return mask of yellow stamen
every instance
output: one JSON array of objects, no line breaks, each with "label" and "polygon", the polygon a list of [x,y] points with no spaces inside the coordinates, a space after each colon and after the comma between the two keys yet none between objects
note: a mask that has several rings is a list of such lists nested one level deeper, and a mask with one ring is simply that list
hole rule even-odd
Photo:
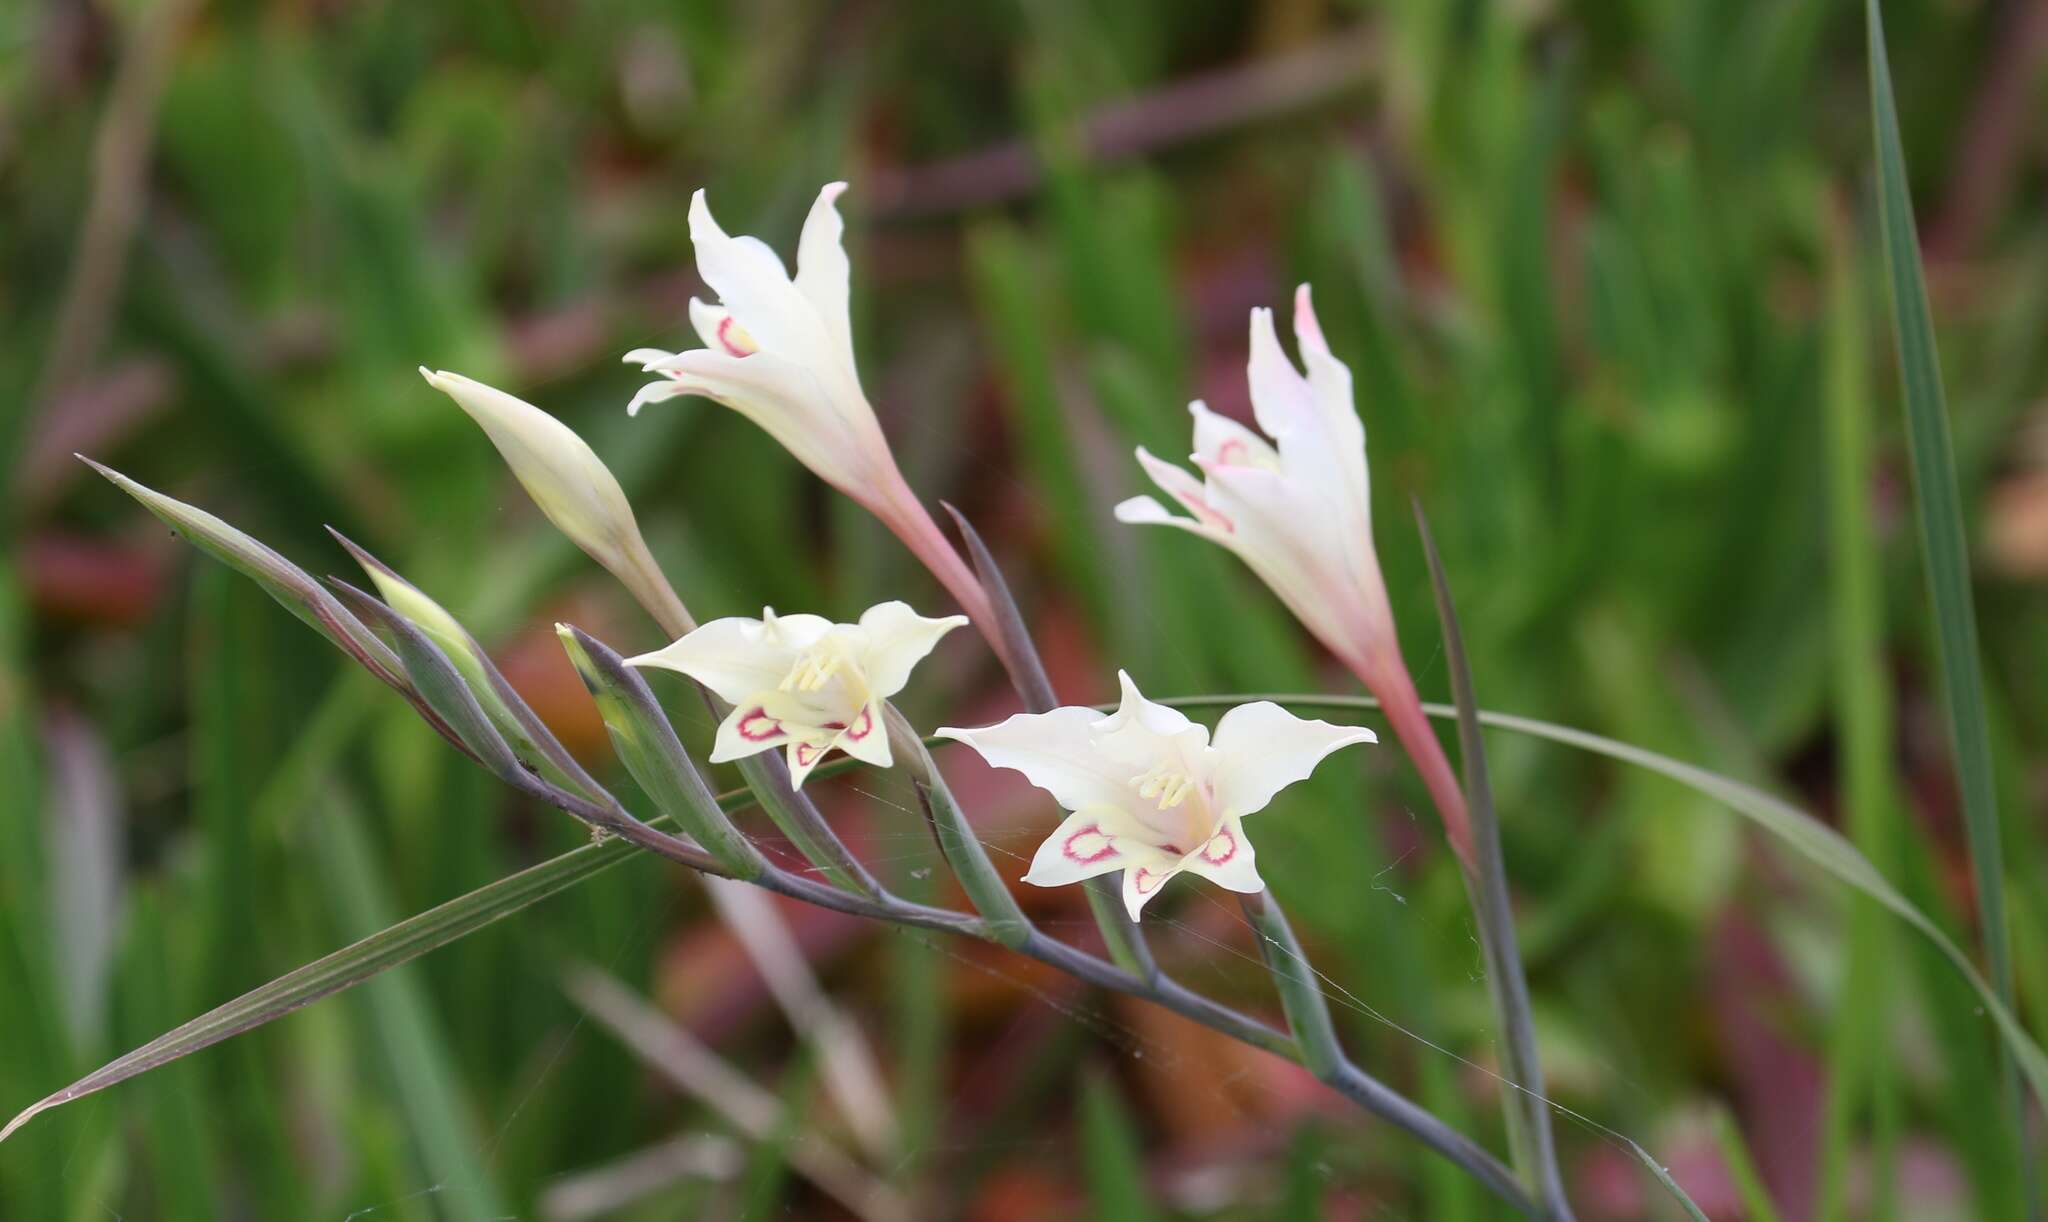
[{"label": "yellow stamen", "polygon": [[1172,771],[1162,765],[1131,781],[1140,796],[1155,801],[1159,810],[1171,809],[1182,805],[1196,788],[1193,778],[1182,772]]}]

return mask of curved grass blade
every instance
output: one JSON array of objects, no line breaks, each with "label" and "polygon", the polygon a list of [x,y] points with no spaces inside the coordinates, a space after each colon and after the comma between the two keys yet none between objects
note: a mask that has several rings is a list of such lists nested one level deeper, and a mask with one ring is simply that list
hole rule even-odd
[{"label": "curved grass blade", "polygon": [[[1480,710],[1480,723],[1581,749],[1663,775],[1728,806],[1837,879],[1877,901],[1922,934],[1946,957],[1979,997],[2036,1099],[2048,1105],[2048,1058],[1968,956],[1941,928],[1886,879],[1848,840],[1822,822],[1770,794],[1695,765],[1593,733],[1532,718]],[[1299,693],[1253,693],[1160,699],[1159,703],[1181,707],[1221,706],[1262,699],[1293,706],[1357,709],[1378,707],[1372,697]],[[1422,707],[1432,718],[1453,719],[1457,712],[1450,706],[1426,702]]]},{"label": "curved grass blade", "polygon": [[[1889,275],[1910,455],[1916,490],[1915,515],[1935,621],[1943,699],[1962,802],[1978,914],[1992,986],[2004,1011],[2013,1008],[2014,994],[1998,816],[1967,545],[1935,335],[1924,280],[1879,4],[1866,0],[1868,53],[1882,243]],[[2024,1114],[2010,1059],[2002,1067],[2010,1130],[2025,1181],[2033,1180],[2027,1167]],[[2040,1206],[2030,1181],[2026,1194],[2037,1218]]]},{"label": "curved grass blade", "polygon": [[1472,897],[1489,986],[1502,1030],[1503,1063],[1509,1082],[1503,1105],[1514,1163],[1554,1218],[1562,1222],[1573,1217],[1559,1169],[1524,968],[1516,939],[1497,814],[1491,790],[1472,677],[1446,574],[1419,500],[1412,507],[1432,584],[1457,711],[1460,751],[1473,847]]},{"label": "curved grass blade", "polygon": [[481,928],[625,860],[634,850],[625,841],[612,840],[586,845],[409,918],[261,986],[170,1031],[28,1107],[0,1130],[1,1143],[39,1113],[94,1093],[211,1046],[321,1000]]}]

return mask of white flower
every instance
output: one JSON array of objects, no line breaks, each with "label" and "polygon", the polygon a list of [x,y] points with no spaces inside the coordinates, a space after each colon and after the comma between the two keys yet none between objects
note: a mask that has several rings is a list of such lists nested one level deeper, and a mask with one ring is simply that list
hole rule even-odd
[{"label": "white flower", "polygon": [[793,278],[773,250],[754,236],[729,236],[714,219],[701,189],[691,199],[690,227],[700,275],[718,296],[716,305],[692,299],[690,319],[706,347],[674,353],[642,347],[623,358],[662,378],[637,392],[627,410],[682,395],[701,395],[731,407],[759,425],[809,469],[876,515],[910,547],[1002,652],[985,592],[904,480],[858,378],[848,311],[850,265],[842,243],[843,225],[835,204],[846,183],[831,183],[822,188],[802,228]]},{"label": "white flower", "polygon": [[883,768],[892,764],[882,704],[906,685],[910,672],[947,632],[968,621],[963,616],[926,619],[898,600],[871,607],[856,624],[837,624],[813,614],[778,616],[769,608],[760,619],[733,617],[710,621],[661,650],[627,660],[630,665],[663,667],[691,676],[733,707],[719,728],[710,761],[723,763],[781,746],[786,749],[793,784],[799,785],[832,749]]},{"label": "white flower", "polygon": [[1123,700],[1117,712],[1107,715],[1089,707],[1062,707],[1044,714],[1017,714],[999,725],[975,730],[943,728],[936,733],[969,744],[993,766],[1017,769],[1071,813],[1038,849],[1024,881],[1048,888],[1123,869],[1123,897],[1132,920],[1171,877],[1188,870],[1236,892],[1254,893],[1264,889],[1241,820],[1267,806],[1280,790],[1309,776],[1318,762],[1343,745],[1377,741],[1371,730],[1299,718],[1268,701],[1233,707],[1218,722],[1213,741],[1207,728],[1142,696],[1127,673],[1119,672]]},{"label": "white flower", "polygon": [[1248,372],[1254,416],[1267,438],[1194,402],[1194,462],[1202,479],[1139,448],[1136,456],[1150,477],[1191,516],[1171,515],[1153,496],[1135,496],[1115,506],[1115,516],[1123,522],[1173,525],[1223,545],[1244,560],[1311,630],[1356,670],[1371,665],[1396,648],[1389,607],[1372,540],[1364,430],[1354,409],[1350,371],[1327,348],[1303,284],[1296,295],[1295,330],[1306,372],[1303,376],[1280,348],[1270,309],[1252,310]]},{"label": "white flower", "polygon": [[712,216],[702,189],[693,195],[689,219],[700,275],[720,299],[716,305],[692,298],[689,315],[706,348],[673,353],[651,348],[630,351],[624,359],[665,376],[637,392],[627,410],[636,413],[643,404],[691,394],[712,398],[748,416],[821,477],[870,507],[892,495],[901,477],[857,376],[849,319],[849,263],[842,244],[843,224],[834,203],[847,184],[833,182],[822,189],[802,229],[794,278],[771,248],[754,236],[729,237]]}]

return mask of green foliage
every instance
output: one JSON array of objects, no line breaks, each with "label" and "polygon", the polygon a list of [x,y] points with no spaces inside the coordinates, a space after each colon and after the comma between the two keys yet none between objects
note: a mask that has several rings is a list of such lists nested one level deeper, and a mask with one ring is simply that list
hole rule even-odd
[{"label": "green foliage", "polygon": [[[262,1005],[306,999],[448,941],[376,1000],[320,1006],[32,1123],[0,1149],[0,1212],[19,1217],[529,1213],[553,1176],[609,1162],[690,1122],[561,1001],[555,967],[571,955],[659,976],[704,932],[692,886],[473,774],[397,704],[237,581],[192,563],[63,453],[74,447],[214,511],[277,549],[236,558],[301,617],[370,658],[396,659],[311,578],[348,562],[320,528],[338,526],[445,601],[591,769],[626,794],[548,626],[570,619],[628,653],[660,642],[627,602],[531,512],[483,439],[412,372],[422,362],[499,382],[565,418],[617,471],[666,570],[700,619],[774,606],[848,615],[881,591],[937,610],[937,588],[744,421],[694,400],[624,418],[626,348],[688,344],[688,191],[784,250],[817,182],[846,176],[862,375],[923,498],[954,500],[989,539],[1069,701],[1103,697],[1123,664],[1151,691],[1347,689],[1256,581],[1210,547],[1112,526],[1108,506],[1145,488],[1129,449],[1185,452],[1187,398],[1241,412],[1245,311],[1311,279],[1330,344],[1355,370],[1381,514],[1380,550],[1411,665],[1427,695],[1449,690],[1406,500],[1429,506],[1485,703],[1696,761],[1834,817],[1886,887],[1958,955],[2013,927],[2012,1016],[2042,1014],[2042,826],[1991,811],[1993,773],[2017,815],[2048,724],[2040,573],[1986,564],[1995,483],[2039,472],[2017,443],[2047,374],[2048,244],[2028,175],[1987,176],[1968,137],[2010,6],[1895,3],[1873,164],[1867,35],[1853,7],[1805,0],[1692,3],[1228,5],[1194,0],[803,6],[513,3],[211,6],[172,51],[134,225],[80,388],[39,384],[67,302],[116,73],[150,5],[0,6],[0,96],[0,367],[7,501],[0,602],[0,1111],[11,1111],[259,983],[315,963]],[[1778,967],[1773,1048],[1814,1067],[1868,1067],[1806,1125],[1839,1218],[1848,1168],[1911,1143],[1961,1168],[1960,1216],[2009,1216],[2019,1184],[1987,1016],[1946,952],[1813,875],[1693,792],[1531,736],[1495,734],[1488,759],[1550,1094],[1678,1167],[1688,1117],[1728,1091],[1746,1123],[1760,1110],[1726,1017],[1728,928],[1752,927]],[[1485,1079],[1445,1054],[1498,1063],[1464,900],[1412,778],[1388,748],[1292,791],[1261,818],[1259,853],[1302,942],[1331,975],[1335,1023],[1357,1059],[1500,1149]],[[1130,1015],[1083,995],[1040,1001],[1034,977],[908,937],[830,933],[834,987],[900,1057],[891,1082],[925,1109],[901,1176],[943,1215],[1034,1173],[1081,1199],[1096,1179],[1035,1153],[1091,1105],[1089,1061],[1144,1048]],[[124,834],[113,986],[83,1029],[66,1015],[50,728],[69,716],[104,743]],[[1190,132],[1153,119],[1139,155],[1095,162],[1073,124],[1188,77],[1323,44],[1356,22],[1374,46],[1351,83]],[[1315,1141],[1275,1142],[1245,1201],[1371,1198],[1428,1218],[1486,1217],[1481,1200],[1379,1129],[1324,1122]],[[1018,193],[890,196],[895,172],[1015,138],[1044,161]],[[1212,910],[1191,895],[1153,936],[1167,967],[1264,1005],[1257,970],[1210,947]],[[906,894],[938,857],[904,794],[866,799],[854,847]],[[986,656],[962,645],[905,696],[917,721],[1011,711]],[[769,1022],[735,1024],[730,1055],[780,1093],[809,1082]],[[1169,1105],[1142,1089],[1120,1099],[1135,1172],[1175,1142]],[[983,828],[997,870],[1014,880],[1045,810],[1019,807]],[[767,1217],[809,1207],[769,1147],[746,1188]],[[1900,310],[1901,416],[1878,320],[1887,268]],[[1589,1128],[1558,1126],[1567,1171],[1612,1152]],[[709,741],[694,700],[661,688],[686,747]],[[1020,897],[1050,934],[1087,938],[1087,917]],[[427,913],[391,942],[322,957],[393,917]],[[1908,196],[1921,204],[1936,299],[1928,311]],[[1959,231],[1965,185],[2009,182]],[[188,517],[173,528],[218,553],[237,542]],[[1953,766],[1913,728],[1952,724]],[[1777,1154],[1748,1135],[1774,1197]],[[1967,837],[1944,815],[1959,777]]]}]

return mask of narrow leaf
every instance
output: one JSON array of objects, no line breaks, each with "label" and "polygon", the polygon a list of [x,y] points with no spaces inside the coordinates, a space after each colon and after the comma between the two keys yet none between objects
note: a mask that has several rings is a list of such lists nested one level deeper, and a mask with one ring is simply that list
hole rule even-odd
[{"label": "narrow leaf", "polygon": [[[1915,515],[1936,624],[1944,707],[1960,787],[1978,914],[1992,983],[2002,1010],[2011,1011],[2014,996],[1999,825],[1966,536],[1934,329],[1926,292],[1879,4],[1866,0],[1868,48],[1882,243],[1888,268],[1911,461],[1916,490]],[[2012,1064],[2003,1065],[2010,1135],[2025,1166],[2024,1116]]]},{"label": "narrow leaf", "polygon": [[1476,875],[1471,887],[1490,990],[1502,1029],[1504,1067],[1509,1080],[1503,1102],[1516,1165],[1558,1219],[1571,1218],[1556,1153],[1525,974],[1516,939],[1497,814],[1491,790],[1471,673],[1446,575],[1420,502],[1412,505],[1431,579],[1454,696]]},{"label": "narrow leaf", "polygon": [[635,850],[617,840],[586,845],[423,912],[269,982],[166,1033],[41,1100],[14,1117],[0,1133],[2,1142],[39,1113],[117,1084],[279,1018],[484,927],[625,860]]},{"label": "narrow leaf", "polygon": [[311,576],[272,549],[211,514],[156,491],[80,454],[79,458],[141,504],[201,550],[254,580],[266,593],[390,685],[405,690],[401,669],[392,653]]},{"label": "narrow leaf", "polygon": [[1735,1119],[1725,1108],[1715,1110],[1712,1123],[1716,1142],[1750,1222],[1780,1222],[1780,1215],[1765,1188],[1746,1141]]},{"label": "narrow leaf", "polygon": [[[2036,1099],[2048,1104],[2048,1056],[2026,1031],[1967,954],[1933,920],[1913,904],[1844,837],[1814,817],[1765,792],[1703,768],[1597,734],[1532,718],[1482,710],[1478,719],[1485,725],[1568,745],[1655,772],[1721,802],[1841,882],[1876,900],[1927,938],[1955,968],[1976,993],[2012,1054]],[[1231,705],[1263,698],[1288,706],[1358,709],[1378,707],[1371,697],[1314,694],[1256,693],[1161,699],[1160,703],[1183,708]],[[1453,707],[1426,703],[1423,707],[1430,716],[1446,720],[1456,718]]]},{"label": "narrow leaf", "polygon": [[1057,697],[1026,624],[1002,573],[981,537],[959,510],[950,503],[941,501],[941,505],[954,522],[966,546],[978,579],[988,595],[993,616],[1008,657],[1012,660],[1012,680],[1028,711],[1036,713],[1048,712],[1057,706]]},{"label": "narrow leaf", "polygon": [[1094,1217],[1104,1222],[1147,1222],[1158,1217],[1147,1189],[1140,1134],[1111,1077],[1097,1070],[1084,1075],[1080,1104],[1080,1121],[1083,1161]]}]

